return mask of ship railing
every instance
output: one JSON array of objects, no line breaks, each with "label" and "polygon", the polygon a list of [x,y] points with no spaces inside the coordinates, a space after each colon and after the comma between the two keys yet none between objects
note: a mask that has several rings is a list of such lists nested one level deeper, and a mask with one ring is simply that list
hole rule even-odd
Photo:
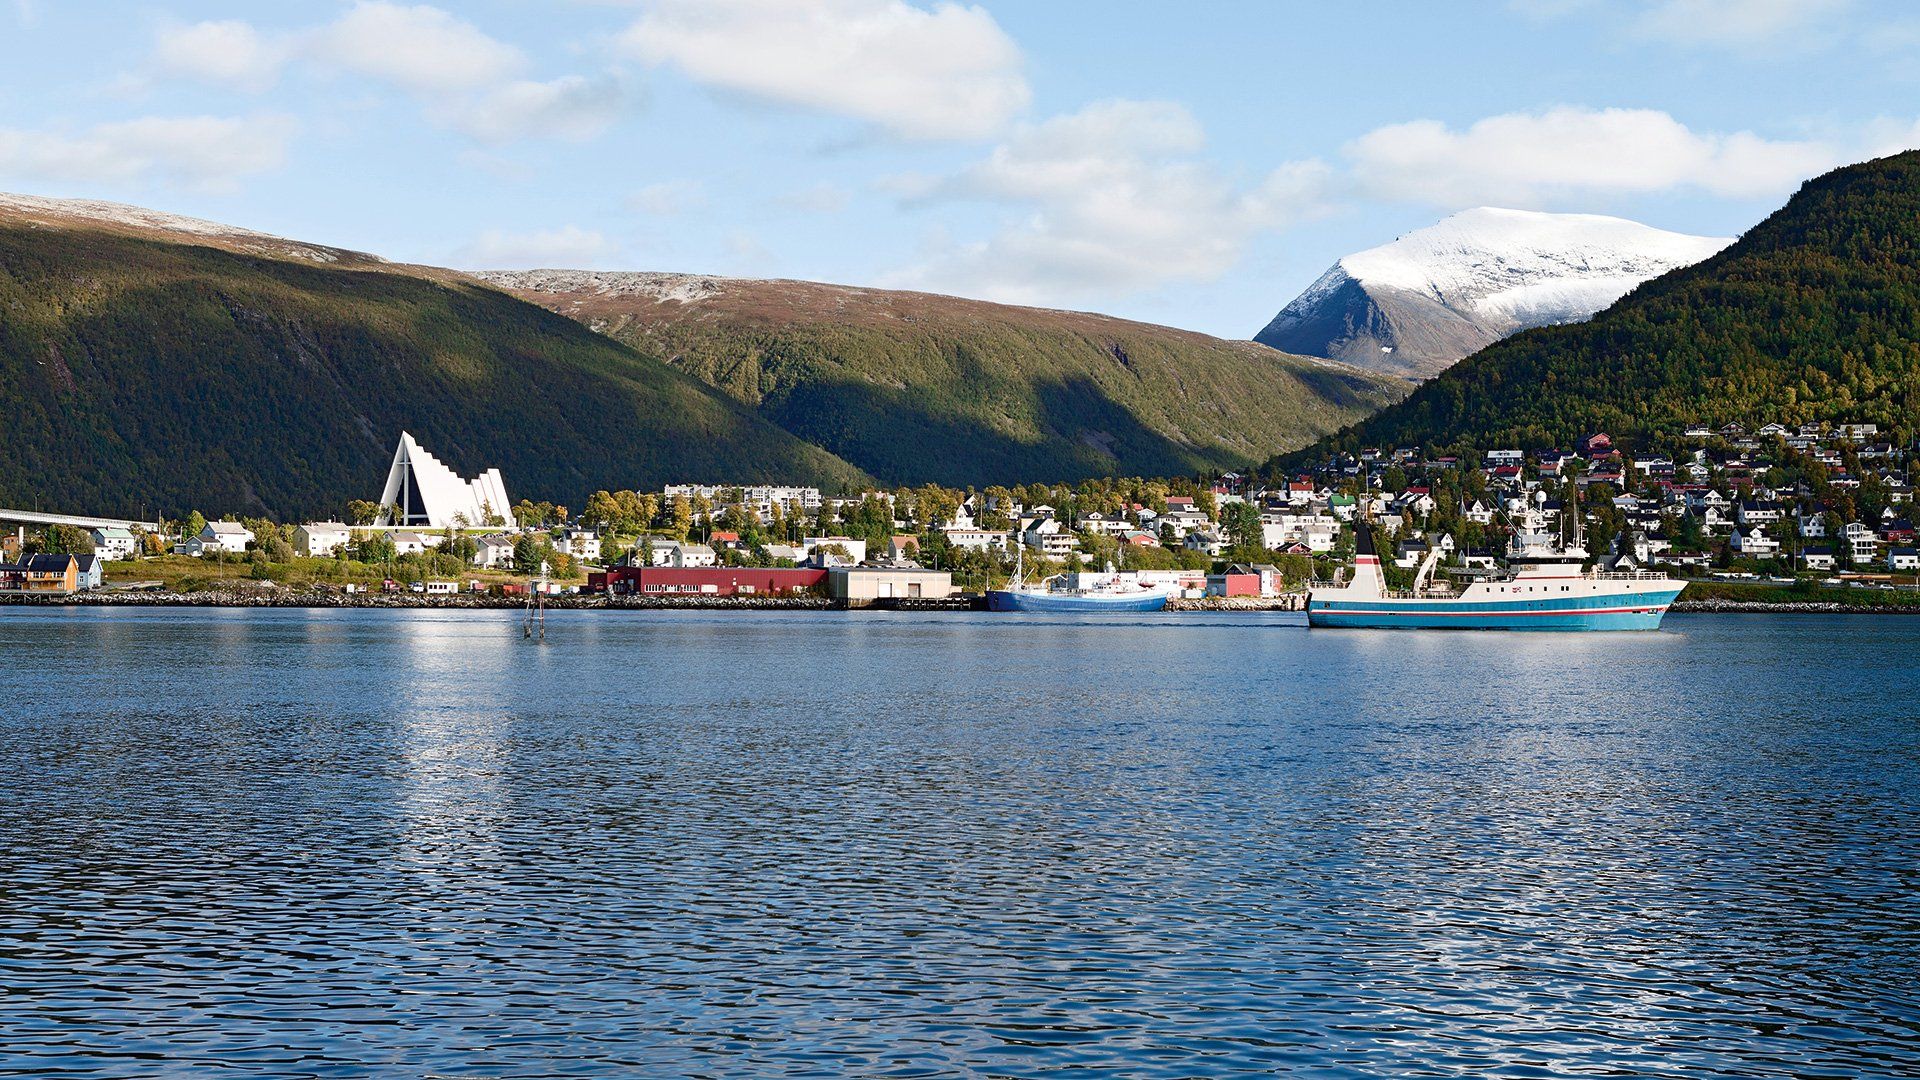
[{"label": "ship railing", "polygon": [[1612,572],[1596,572],[1590,575],[1593,579],[1602,580],[1668,580],[1668,575],[1660,572],[1638,571],[1614,571]]}]

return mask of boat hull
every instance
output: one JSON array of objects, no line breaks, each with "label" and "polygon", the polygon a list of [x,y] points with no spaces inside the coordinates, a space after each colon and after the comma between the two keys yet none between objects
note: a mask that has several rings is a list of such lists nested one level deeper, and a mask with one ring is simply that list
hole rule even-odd
[{"label": "boat hull", "polygon": [[1108,612],[1149,612],[1165,610],[1169,597],[1166,593],[1144,591],[1138,595],[1098,596],[1018,590],[990,590],[986,595],[988,610],[1002,612],[1091,613]]},{"label": "boat hull", "polygon": [[1432,628],[1531,631],[1606,631],[1655,630],[1684,585],[1676,584],[1672,588],[1557,599],[1475,601],[1388,598],[1350,599],[1316,596],[1309,599],[1308,622],[1313,627],[1382,628]]}]

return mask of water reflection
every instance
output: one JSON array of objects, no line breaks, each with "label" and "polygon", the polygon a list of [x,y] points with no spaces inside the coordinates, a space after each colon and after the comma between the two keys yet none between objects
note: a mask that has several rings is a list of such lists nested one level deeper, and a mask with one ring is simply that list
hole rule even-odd
[{"label": "water reflection", "polygon": [[[25,1075],[227,1070],[273,1076],[369,1073],[1231,1075],[1288,1069],[1335,1075],[1890,1075],[1905,1071],[1920,1038],[1915,813],[1920,767],[1911,659],[1920,624],[1865,620],[1672,619],[1674,634],[1578,637],[1305,632],[1292,618],[1048,620],[900,616],[555,614],[546,644],[524,642],[508,613],[5,611],[0,611],[0,891],[0,1072]],[[1804,662],[1845,651],[1856,680]]]}]

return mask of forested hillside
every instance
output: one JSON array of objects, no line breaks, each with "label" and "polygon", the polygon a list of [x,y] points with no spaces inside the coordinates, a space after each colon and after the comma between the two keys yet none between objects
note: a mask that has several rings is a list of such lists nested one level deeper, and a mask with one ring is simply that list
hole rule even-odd
[{"label": "forested hillside", "polygon": [[550,312],[454,275],[394,267],[326,249],[256,254],[227,241],[140,236],[133,230],[0,207],[0,505],[114,515],[248,511],[292,517],[338,514],[347,498],[377,498],[398,434],[404,427],[457,470],[502,467],[512,496],[579,504],[596,488],[648,488],[683,479],[804,481],[835,487],[865,480],[860,471],[776,427],[696,379]]},{"label": "forested hillside", "polygon": [[1692,423],[1844,421],[1875,423],[1909,440],[1920,422],[1920,152],[1910,152],[1838,170],[1809,182],[1781,209],[1716,256],[1646,283],[1587,323],[1531,330],[1485,348],[1422,386],[1406,400],[1326,442],[1336,448],[1410,444],[1564,446],[1586,431],[1603,430],[1625,436],[1677,432]]},{"label": "forested hillside", "polygon": [[1081,312],[1016,307],[935,295],[788,281],[759,281],[664,274],[529,271],[486,273],[485,278],[696,375],[795,435],[816,443],[887,482],[968,485],[1074,480],[1109,475],[1172,475],[1242,468],[1319,437],[1404,395],[1409,383],[1333,362],[1290,356],[1264,346]]}]

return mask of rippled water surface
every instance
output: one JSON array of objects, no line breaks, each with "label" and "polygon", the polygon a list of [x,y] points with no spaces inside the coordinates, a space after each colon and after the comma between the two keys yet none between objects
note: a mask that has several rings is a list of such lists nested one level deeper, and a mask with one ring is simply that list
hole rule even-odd
[{"label": "rippled water surface", "polygon": [[1661,634],[1497,635],[1308,631],[1288,616],[1149,616],[1086,621],[955,615],[556,613],[545,645],[525,643],[507,613],[141,611],[0,609],[0,1073],[56,1075],[719,1075],[1369,1075],[1889,1076],[1914,1073],[1920,1048],[1920,619],[1674,616]]}]

